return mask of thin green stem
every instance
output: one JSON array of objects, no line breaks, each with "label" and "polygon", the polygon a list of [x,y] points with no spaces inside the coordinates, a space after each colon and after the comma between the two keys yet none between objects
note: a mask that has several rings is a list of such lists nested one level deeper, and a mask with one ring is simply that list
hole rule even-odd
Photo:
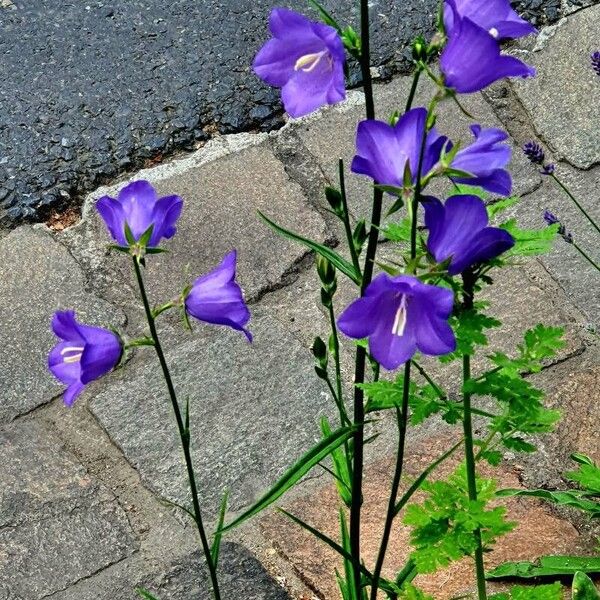
[{"label": "thin green stem", "polygon": [[[471,501],[477,501],[476,472],[472,420],[471,393],[463,392],[463,425],[468,494]],[[475,554],[475,562],[478,596],[479,600],[487,600],[487,595],[481,531],[478,527],[474,532],[476,545]],[[474,276],[467,271],[463,274],[464,290],[464,298],[463,305],[466,310],[472,309],[474,300]],[[470,356],[465,354],[463,358],[463,386],[471,377],[471,369]]]},{"label": "thin green stem", "polygon": [[[361,528],[362,486],[364,459],[364,391],[355,384],[353,404],[353,420],[357,428],[353,438],[352,494],[350,516],[350,547],[353,569],[353,582],[347,585],[352,585],[356,599],[362,597],[362,589],[360,569],[361,563]],[[370,69],[370,37],[369,4],[368,0],[361,0],[361,67],[367,119],[375,119],[375,112],[372,81]],[[372,278],[382,211],[383,192],[375,188],[374,193],[370,228],[361,287],[361,297]],[[364,383],[366,366],[366,349],[359,345],[356,354],[354,384]]]},{"label": "thin green stem", "polygon": [[422,70],[421,66],[417,66],[417,69],[414,74],[412,83],[408,98],[405,107],[405,113],[411,109],[415,96],[419,81]]},{"label": "thin green stem", "polygon": [[133,261],[134,269],[154,346],[164,376],[176,421],[184,455],[192,498],[194,519],[196,523],[206,561],[208,567],[215,600],[221,599],[215,566],[212,559],[210,546],[204,528],[201,513],[197,488],[190,447],[190,434],[183,419],[171,376],[155,325],[155,319],[151,310],[138,258],[134,256]]},{"label": "thin green stem", "polygon": [[358,255],[354,243],[353,235],[350,222],[350,217],[348,208],[344,169],[344,161],[340,158],[338,163],[339,173],[340,192],[342,201],[343,216],[342,218],[344,225],[346,235],[350,254],[353,265],[357,273],[361,275],[361,269]]},{"label": "thin green stem", "polygon": [[379,582],[387,550],[394,518],[396,514],[395,507],[404,464],[404,458],[407,423],[407,416],[409,407],[411,362],[407,361],[405,365],[402,402],[401,407],[397,412],[398,436],[398,440],[395,471],[393,477],[383,534],[371,584],[371,600],[376,600],[378,591]]},{"label": "thin green stem", "polygon": [[576,198],[562,181],[557,177],[555,173],[550,174],[550,176],[557,184],[567,195],[574,203],[581,212],[590,223],[594,227],[599,234],[600,232],[600,228],[583,207]]},{"label": "thin green stem", "polygon": [[585,259],[596,269],[600,272],[600,266],[575,242],[571,242],[571,244],[580,254]]}]

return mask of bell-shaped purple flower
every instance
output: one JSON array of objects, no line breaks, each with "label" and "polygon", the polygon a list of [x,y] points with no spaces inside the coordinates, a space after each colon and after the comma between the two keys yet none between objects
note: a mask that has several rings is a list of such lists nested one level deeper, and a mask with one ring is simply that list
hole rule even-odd
[{"label": "bell-shaped purple flower", "polygon": [[116,334],[106,329],[78,323],[74,311],[57,311],[52,320],[52,328],[55,334],[62,340],[49,352],[48,365],[50,370],[56,378],[68,386],[64,394],[64,401],[67,406],[71,406],[87,384],[109,372],[117,365],[120,360],[123,350],[122,342]]},{"label": "bell-shaped purple flower", "polygon": [[456,346],[454,334],[448,320],[453,308],[453,292],[445,288],[424,284],[413,276],[403,275],[393,277],[383,273],[375,278],[365,291],[365,295],[348,306],[338,319],[339,329],[349,337],[357,339],[369,338],[370,353],[385,369],[392,370],[411,359],[417,351],[430,355],[441,355],[454,351]]},{"label": "bell-shaped purple flower", "polygon": [[157,247],[162,238],[169,239],[176,233],[175,224],[181,213],[183,202],[181,198],[175,195],[158,198],[156,191],[148,181],[140,180],[129,184],[120,191],[116,199],[105,195],[97,201],[96,207],[114,240],[121,246],[129,246],[125,233],[125,224],[127,224],[136,242],[140,239],[152,225],[153,229],[146,247]]},{"label": "bell-shaped purple flower", "polygon": [[337,32],[334,28],[319,22],[315,22],[294,11],[283,8],[274,8],[270,14],[269,25],[273,38],[266,42],[255,58],[253,65],[255,73],[269,85],[282,88],[282,100],[287,113],[293,117],[299,117],[314,111],[322,106],[337,103],[345,99],[345,83],[344,72],[345,54],[343,44]]},{"label": "bell-shaped purple flower", "polygon": [[[356,142],[357,153],[352,162],[351,168],[353,172],[371,177],[376,184],[398,187],[403,187],[404,174],[407,163],[410,169],[413,184],[415,183],[419,162],[419,157],[426,125],[427,113],[426,108],[415,108],[404,114],[394,127],[383,121],[365,120],[359,123],[357,131]],[[426,137],[421,176],[424,177],[438,162],[447,139],[432,128]]]},{"label": "bell-shaped purple flower", "polygon": [[514,240],[508,232],[502,229],[488,226],[488,214],[484,203],[480,198],[470,195],[457,195],[450,197],[443,205],[438,199],[431,197],[425,198],[423,203],[425,211],[425,225],[429,232],[427,248],[438,263],[450,260],[448,271],[449,275],[456,275],[477,264],[493,259],[514,246]]},{"label": "bell-shaped purple flower", "polygon": [[244,333],[250,342],[252,339],[252,335],[245,326],[250,319],[250,312],[244,300],[241,288],[235,280],[236,268],[236,251],[234,250],[225,256],[220,265],[210,272],[196,279],[191,289],[185,299],[185,308],[188,314],[201,321],[213,324],[229,326]]},{"label": "bell-shaped purple flower", "polygon": [[523,19],[512,9],[509,0],[471,0],[446,0],[444,8],[444,24],[446,32],[450,33],[454,25],[454,16],[455,10],[462,19],[466,17],[485,30],[495,38],[500,40],[520,37],[536,33],[536,28],[528,22]]},{"label": "bell-shaped purple flower", "polygon": [[505,168],[511,160],[512,150],[508,144],[502,143],[509,137],[505,131],[495,128],[482,129],[480,125],[475,124],[470,127],[476,140],[469,146],[458,151],[451,165],[452,168],[469,173],[474,176],[470,178],[451,178],[457,183],[463,183],[468,185],[479,186],[491,192],[506,196],[510,195],[512,188],[512,180],[510,174]]},{"label": "bell-shaped purple flower", "polygon": [[440,58],[440,67],[444,77],[445,85],[459,93],[471,93],[479,91],[500,79],[508,77],[523,77],[534,76],[536,72],[534,68],[511,56],[501,54],[501,50],[498,41],[487,30],[481,27],[468,17],[460,17],[453,0],[447,0],[447,5],[452,12],[453,23],[452,28],[448,33],[448,41]]}]

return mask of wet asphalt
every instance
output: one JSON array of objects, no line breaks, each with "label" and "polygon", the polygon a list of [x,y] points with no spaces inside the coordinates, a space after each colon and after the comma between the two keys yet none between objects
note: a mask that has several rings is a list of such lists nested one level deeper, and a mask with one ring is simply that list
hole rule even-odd
[{"label": "wet asphalt", "polygon": [[[176,151],[193,149],[216,133],[274,129],[283,123],[278,91],[262,85],[249,68],[254,55],[267,36],[267,17],[272,6],[283,5],[316,16],[306,1],[242,0],[0,0],[0,227],[7,228],[24,221],[41,221],[79,203],[85,193],[123,173],[159,161]],[[384,78],[410,70],[410,44],[415,35],[432,33],[438,0],[381,0],[372,2],[373,60]],[[519,0],[515,5],[524,16],[539,25],[555,22],[560,16],[560,0]],[[358,27],[358,0],[324,0],[324,4],[340,22]],[[351,67],[350,84],[359,84],[358,69]]]}]

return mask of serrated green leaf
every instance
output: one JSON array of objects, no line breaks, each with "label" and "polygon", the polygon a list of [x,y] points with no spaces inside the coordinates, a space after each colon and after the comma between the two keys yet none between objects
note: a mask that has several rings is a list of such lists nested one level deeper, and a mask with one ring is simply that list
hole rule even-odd
[{"label": "serrated green leaf", "polygon": [[535,586],[515,586],[511,588],[510,596],[510,600],[563,600],[563,591],[560,583],[557,582],[549,585]]},{"label": "serrated green leaf", "polygon": [[283,236],[298,242],[331,262],[337,269],[343,273],[359,286],[362,278],[356,271],[353,265],[331,249],[323,245],[303,237],[288,230],[276,224],[259,211],[258,213],[261,219],[262,219],[277,232]]},{"label": "serrated green leaf", "polygon": [[405,243],[410,242],[411,236],[411,223],[410,219],[406,218],[398,223],[388,223],[382,231],[383,236],[387,239],[394,242]]},{"label": "serrated green leaf", "polygon": [[308,452],[304,455],[277,481],[273,487],[252,506],[236,519],[221,529],[220,533],[224,533],[240,525],[269,506],[291,488],[315,466],[354,434],[356,426],[340,428],[327,438],[323,439]]},{"label": "serrated green leaf", "polygon": [[573,575],[578,571],[593,574],[600,573],[600,557],[583,557],[558,555],[556,556],[545,556],[540,558],[534,562],[525,561],[513,562],[506,562],[486,574],[486,579],[523,578],[521,579],[540,578],[547,577],[554,578],[567,575]]},{"label": "serrated green leaf", "polygon": [[158,598],[146,590],[142,588],[136,588],[136,593],[140,596],[146,600],[159,600]]},{"label": "serrated green leaf", "polygon": [[499,226],[510,233],[515,241],[515,245],[506,254],[506,256],[532,256],[545,254],[551,250],[559,228],[559,223],[539,229],[522,229],[518,227],[516,219],[511,219]]},{"label": "serrated green leaf", "polygon": [[486,206],[489,219],[491,220],[497,215],[519,202],[520,198],[517,196],[512,196],[493,203]]},{"label": "serrated green leaf", "polygon": [[600,495],[600,468],[594,464],[580,464],[579,469],[580,470],[568,472],[564,475],[572,481],[576,482],[587,491]]},{"label": "serrated green leaf", "polygon": [[584,573],[579,571],[574,574],[572,589],[572,600],[600,600],[600,593],[590,578]]},{"label": "serrated green leaf", "polygon": [[452,190],[447,196],[466,195],[474,195],[478,197],[483,200],[485,200],[490,196],[482,187],[463,184],[455,183]]}]

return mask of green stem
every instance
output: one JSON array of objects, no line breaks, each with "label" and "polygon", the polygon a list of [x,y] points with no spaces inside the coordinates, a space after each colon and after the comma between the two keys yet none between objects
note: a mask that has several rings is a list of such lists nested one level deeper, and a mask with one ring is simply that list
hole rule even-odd
[{"label": "green stem", "polygon": [[397,410],[398,440],[395,471],[393,478],[384,528],[383,534],[371,584],[371,600],[376,600],[378,591],[379,582],[387,550],[394,518],[396,514],[395,507],[404,464],[404,458],[407,423],[407,416],[409,407],[411,362],[407,361],[405,365],[402,404],[400,410]]},{"label": "green stem", "polygon": [[354,243],[353,235],[351,227],[347,199],[344,170],[344,161],[340,158],[338,163],[339,171],[340,194],[341,194],[343,214],[343,221],[352,262],[355,269],[358,274],[361,274],[361,269],[358,255]]},{"label": "green stem", "polygon": [[[361,564],[361,526],[362,484],[364,460],[364,392],[355,384],[353,404],[353,420],[357,428],[353,438],[352,494],[350,514],[350,547],[353,569],[353,582],[347,584],[353,586],[354,594],[357,599],[362,598],[362,589],[360,568]],[[368,0],[361,0],[361,67],[367,119],[375,119],[375,112],[372,81],[370,70],[370,39],[369,4]],[[374,194],[370,228],[361,288],[361,297],[371,281],[377,245],[382,208],[383,192],[375,188]],[[366,349],[358,346],[356,354],[354,383],[359,384],[365,382],[366,356]]]},{"label": "green stem", "polygon": [[419,81],[422,70],[421,66],[417,66],[417,69],[414,74],[410,92],[405,106],[405,113],[411,109],[415,96]]},{"label": "green stem", "polygon": [[575,242],[571,242],[571,243],[574,247],[582,256],[584,258],[595,268],[599,271],[600,271],[600,266]]},{"label": "green stem", "polygon": [[[476,472],[472,422],[471,393],[463,392],[463,427],[468,493],[470,501],[477,501]],[[475,554],[475,562],[478,596],[479,600],[487,600],[487,595],[481,531],[478,527],[474,532],[476,545]],[[472,309],[474,300],[474,278],[471,273],[467,272],[463,274],[464,288],[464,298],[463,305],[466,310]],[[471,377],[470,355],[463,355],[463,386]]]},{"label": "green stem", "polygon": [[554,172],[550,176],[558,185],[568,196],[574,203],[581,212],[590,223],[594,227],[599,234],[600,232],[600,228],[583,207],[567,187],[556,175]]},{"label": "green stem", "polygon": [[182,416],[170,373],[155,325],[155,320],[148,299],[138,258],[134,256],[133,260],[134,268],[150,331],[156,353],[160,363],[175,417],[185,459],[193,505],[193,513],[201,541],[203,550],[209,571],[215,600],[221,599],[217,578],[216,569],[213,562],[210,548],[203,524],[190,447],[190,435]]}]

